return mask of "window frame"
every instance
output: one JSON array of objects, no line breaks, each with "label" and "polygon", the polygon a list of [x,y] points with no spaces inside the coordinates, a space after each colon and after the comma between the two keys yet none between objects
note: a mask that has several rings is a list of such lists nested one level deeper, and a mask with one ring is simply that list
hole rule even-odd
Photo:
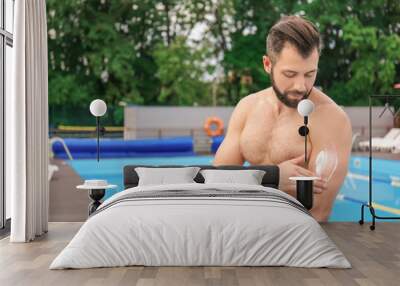
[{"label": "window frame", "polygon": [[[0,26],[0,237],[9,232],[10,226],[10,219],[6,219],[6,204],[5,173],[5,130],[6,126],[5,121],[5,110],[6,88],[5,73],[6,75],[6,50],[7,46],[13,49],[13,34],[6,30],[6,0],[0,0],[0,11],[1,15]],[[12,2],[12,10],[14,14],[15,0],[11,0]],[[11,16],[14,21],[14,15]],[[15,29],[12,27],[12,31]]]}]

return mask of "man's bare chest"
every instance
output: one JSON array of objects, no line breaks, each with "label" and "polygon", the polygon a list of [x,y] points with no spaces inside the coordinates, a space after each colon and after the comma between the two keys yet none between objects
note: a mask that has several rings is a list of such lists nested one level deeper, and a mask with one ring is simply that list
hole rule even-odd
[{"label": "man's bare chest", "polygon": [[[244,159],[252,164],[278,164],[284,161],[300,156],[304,153],[304,137],[300,136],[297,129],[303,124],[301,117],[276,118],[265,116],[264,118],[258,117],[259,118],[251,117],[247,120],[240,137],[240,149]],[[311,147],[310,145],[309,151],[311,151]]]}]

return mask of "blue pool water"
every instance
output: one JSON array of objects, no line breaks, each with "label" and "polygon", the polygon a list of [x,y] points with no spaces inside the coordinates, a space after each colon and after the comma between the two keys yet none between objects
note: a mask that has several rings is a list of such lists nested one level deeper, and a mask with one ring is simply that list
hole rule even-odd
[{"label": "blue pool water", "polygon": [[[89,179],[106,179],[109,183],[118,185],[118,188],[113,190],[107,190],[106,197],[109,197],[115,193],[123,190],[123,167],[126,165],[189,165],[193,164],[200,165],[208,165],[212,164],[213,156],[183,156],[185,157],[131,158],[103,159],[99,162],[91,159],[87,159],[67,161],[70,166],[79,174],[82,180]],[[353,156],[349,163],[349,171],[345,181],[334,203],[333,209],[331,214],[330,221],[358,221],[360,218],[360,210],[361,202],[368,202],[368,170],[369,162],[367,157],[359,157]],[[373,200],[375,204],[377,215],[386,216],[400,216],[400,161],[395,161],[379,159],[373,159]],[[371,217],[367,209],[365,220],[370,221]],[[398,185],[392,185],[397,181]]]}]

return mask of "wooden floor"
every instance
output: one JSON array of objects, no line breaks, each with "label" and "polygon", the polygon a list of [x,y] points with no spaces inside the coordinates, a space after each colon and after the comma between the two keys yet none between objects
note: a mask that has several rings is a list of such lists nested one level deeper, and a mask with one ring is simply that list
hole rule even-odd
[{"label": "wooden floor", "polygon": [[400,285],[400,223],[378,222],[376,231],[370,231],[367,225],[361,226],[355,223],[327,223],[322,226],[331,238],[343,252],[354,268],[348,270],[338,269],[314,269],[279,267],[129,267],[76,270],[48,270],[49,265],[59,252],[63,249],[83,223],[69,223],[49,223],[49,233],[31,243],[10,244],[8,237],[0,241],[0,285],[4,286],[31,285],[66,285],[70,286],[79,285],[165,285],[169,286],[188,285],[304,285],[380,285],[385,286]]}]

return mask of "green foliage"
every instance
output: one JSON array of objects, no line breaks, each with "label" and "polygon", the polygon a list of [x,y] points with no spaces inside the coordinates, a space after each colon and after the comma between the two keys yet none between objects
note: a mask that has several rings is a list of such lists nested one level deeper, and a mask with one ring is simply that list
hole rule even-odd
[{"label": "green foliage", "polygon": [[[109,120],[115,124],[122,125],[122,109],[119,105],[120,100],[132,104],[155,105],[211,105],[214,93],[217,105],[234,105],[244,96],[269,86],[270,81],[262,67],[262,57],[265,53],[265,39],[270,27],[284,14],[296,14],[304,16],[317,24],[323,37],[323,46],[316,85],[320,87],[340,105],[367,105],[369,94],[394,94],[393,84],[400,81],[400,27],[400,5],[398,1],[384,0],[374,1],[336,0],[293,1],[233,0],[216,1],[210,0],[71,0],[65,1],[47,0],[49,41],[49,103],[53,110],[58,110],[63,106],[78,110],[87,108],[92,99],[103,98],[110,107]],[[52,122],[55,126],[62,121],[74,121],[51,117]],[[194,30],[201,36],[193,39]],[[76,125],[82,122],[76,116]]]},{"label": "green foliage", "polygon": [[400,54],[398,53],[400,46],[399,28],[397,24],[400,20],[400,4],[395,1],[386,0],[374,1],[358,1],[348,0],[346,1],[314,1],[311,5],[304,4],[298,9],[303,9],[309,18],[319,24],[324,41],[324,48],[321,58],[318,79],[324,89],[336,102],[346,105],[367,105],[369,94],[394,94],[393,84],[399,81],[400,69],[399,71]]},{"label": "green foliage", "polygon": [[[317,24],[322,35],[324,46],[320,60],[318,77],[316,85],[321,86],[325,92],[339,104],[346,105],[368,105],[368,94],[392,94],[396,92],[393,88],[394,83],[400,81],[399,25],[400,17],[400,4],[395,1],[386,0],[374,1],[355,1],[351,0],[341,1],[320,0],[310,1],[263,1],[249,0],[235,2],[235,23],[239,23],[232,37],[232,48],[225,55],[223,65],[228,70],[234,70],[237,75],[248,69],[253,77],[253,83],[250,90],[258,90],[268,85],[261,67],[261,57],[265,50],[265,39],[269,29],[282,14],[295,14],[304,16]],[[243,35],[246,29],[257,31],[252,35]],[[236,81],[236,89],[240,89],[240,82]]]},{"label": "green foliage", "polygon": [[[132,38],[128,33],[121,31],[121,23],[126,20],[126,9],[130,9],[132,4],[128,1],[110,2],[103,4],[93,1],[60,1],[50,0],[47,4],[48,9],[49,51],[50,56],[49,63],[49,103],[55,105],[66,104],[78,107],[89,106],[90,101],[96,98],[102,98],[112,107],[117,106],[118,102],[122,100],[140,104],[143,100],[137,90],[133,65],[137,57],[132,46]],[[114,118],[114,113],[109,113],[110,118]]]},{"label": "green foliage", "polygon": [[[118,107],[118,103],[122,101],[133,104],[157,104],[175,101],[166,99],[165,92],[161,93],[161,85],[158,66],[153,52],[160,47],[168,48],[178,35],[179,30],[190,31],[205,13],[205,6],[200,0],[188,1],[166,0],[161,1],[145,0],[116,1],[104,0],[97,1],[73,0],[66,1],[48,0],[47,5],[49,40],[49,104],[58,110],[62,105],[76,106],[77,110],[81,107],[87,107],[93,98],[103,98],[114,112],[108,112],[115,124],[122,124],[122,114]],[[188,84],[184,83],[177,84],[178,92],[190,94],[191,89],[197,90],[197,98],[201,91],[205,91],[205,83],[201,81],[199,76],[197,81],[191,80]],[[56,115],[50,119],[54,125],[67,120]],[[178,102],[185,104],[192,104],[189,98],[184,96]],[[190,11],[189,15],[184,11]]]},{"label": "green foliage", "polygon": [[160,79],[161,85],[161,91],[157,102],[168,105],[190,105],[205,99],[208,93],[207,86],[201,79],[205,70],[201,65],[205,58],[204,49],[196,50],[192,49],[186,45],[186,39],[183,37],[176,37],[174,41],[170,46],[158,45],[154,52],[155,60],[159,68],[156,76]]}]

